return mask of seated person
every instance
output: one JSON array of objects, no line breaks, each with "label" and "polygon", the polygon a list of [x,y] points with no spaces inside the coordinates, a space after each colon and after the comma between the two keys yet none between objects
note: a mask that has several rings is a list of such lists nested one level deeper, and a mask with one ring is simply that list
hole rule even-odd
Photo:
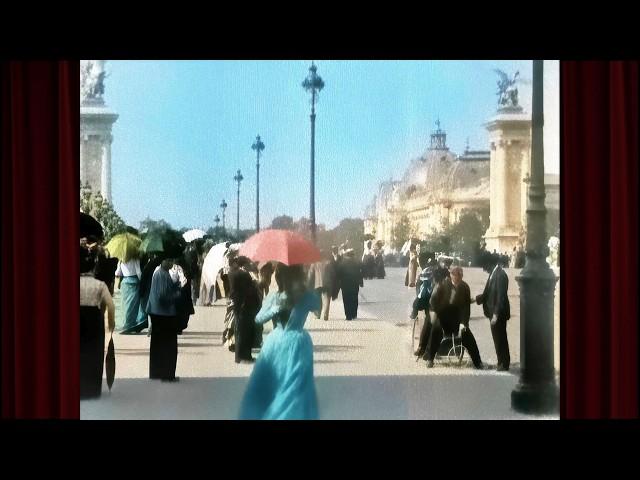
[{"label": "seated person", "polygon": [[469,354],[476,369],[483,369],[478,348],[475,340],[469,328],[470,306],[472,302],[468,285],[462,280],[463,272],[460,266],[452,268],[449,278],[441,268],[434,275],[436,285],[431,297],[430,306],[436,314],[431,330],[426,353],[424,357],[427,362],[427,367],[432,368],[434,359],[444,335],[450,336],[455,335],[460,331],[461,342]]}]

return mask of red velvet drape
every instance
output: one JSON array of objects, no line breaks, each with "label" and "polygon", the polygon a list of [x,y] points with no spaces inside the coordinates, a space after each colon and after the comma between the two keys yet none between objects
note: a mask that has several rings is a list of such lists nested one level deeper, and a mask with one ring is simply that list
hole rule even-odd
[{"label": "red velvet drape", "polygon": [[638,416],[638,125],[638,61],[633,61],[561,62],[562,132],[562,195],[561,214],[563,295],[561,304],[562,344],[562,418],[632,418]]},{"label": "red velvet drape", "polygon": [[79,175],[79,65],[77,61],[23,61],[3,62],[1,66],[1,127],[0,138],[2,161],[2,323],[1,334],[2,384],[2,418],[79,418],[79,268],[77,256]]}]

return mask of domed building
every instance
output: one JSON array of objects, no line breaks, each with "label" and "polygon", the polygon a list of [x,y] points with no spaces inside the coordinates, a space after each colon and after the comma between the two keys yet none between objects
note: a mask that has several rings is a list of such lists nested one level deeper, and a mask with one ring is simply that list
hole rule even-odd
[{"label": "domed building", "polygon": [[392,241],[392,229],[402,215],[406,214],[412,227],[413,235],[423,238],[456,222],[463,213],[470,212],[487,219],[489,212],[489,151],[472,151],[467,148],[463,155],[459,156],[450,151],[446,143],[446,132],[441,129],[438,121],[438,128],[431,135],[430,145],[425,154],[411,161],[401,180],[383,182],[376,197],[365,213],[365,232],[373,235],[378,239],[384,241],[386,246],[390,246]]},{"label": "domed building", "polygon": [[[489,224],[491,212],[496,216],[493,220],[497,227],[490,227],[485,235],[489,248],[507,252],[520,242],[519,237],[526,226],[526,187],[529,169],[529,154],[527,149],[522,150],[520,156],[509,153],[511,176],[504,175],[503,167],[497,168],[493,180],[490,169],[492,154],[495,162],[501,158],[496,156],[495,142],[491,142],[492,151],[470,150],[468,145],[461,156],[450,151],[446,143],[446,132],[441,129],[438,120],[436,130],[431,133],[430,146],[424,154],[410,162],[400,181],[389,180],[382,183],[376,196],[365,212],[365,232],[384,242],[386,251],[392,251],[393,230],[405,214],[408,218],[412,237],[424,238],[455,224],[464,213],[472,213],[485,224]],[[548,231],[550,235],[559,219],[559,175],[547,173],[545,180]],[[510,149],[518,145],[518,139],[500,143],[501,148],[508,144]],[[505,236],[503,225],[508,221],[508,232]],[[530,126],[528,118],[521,121]],[[526,139],[530,130],[522,133]],[[494,198],[494,206],[489,202]],[[530,144],[522,142],[522,146]]]}]

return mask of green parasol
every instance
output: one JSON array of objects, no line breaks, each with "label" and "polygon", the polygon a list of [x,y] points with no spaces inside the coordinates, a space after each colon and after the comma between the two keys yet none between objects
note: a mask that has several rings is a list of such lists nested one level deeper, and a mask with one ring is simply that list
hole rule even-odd
[{"label": "green parasol", "polygon": [[152,233],[147,235],[140,245],[140,250],[145,253],[156,252],[164,252],[164,239],[160,234]]},{"label": "green parasol", "polygon": [[139,258],[140,252],[140,245],[142,241],[139,237],[130,233],[122,233],[113,237],[105,247],[108,250],[112,257],[117,257],[120,261],[125,262],[135,258]]},{"label": "green parasol", "polygon": [[145,253],[157,252],[162,253],[168,258],[176,258],[181,256],[186,246],[186,242],[180,233],[174,230],[168,229],[161,231],[156,231],[148,233],[140,247],[141,251]]}]

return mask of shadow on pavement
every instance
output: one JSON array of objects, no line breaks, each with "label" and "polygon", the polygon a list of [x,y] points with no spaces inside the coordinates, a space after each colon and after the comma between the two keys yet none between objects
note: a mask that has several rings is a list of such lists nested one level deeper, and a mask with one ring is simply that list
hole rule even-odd
[{"label": "shadow on pavement", "polygon": [[[319,333],[326,332],[350,332],[354,330],[352,329],[337,329],[329,328],[325,329],[319,328],[305,328],[306,331],[311,332],[321,332]],[[373,332],[376,330],[372,329],[359,329],[356,331],[361,332]]]},{"label": "shadow on pavement", "polygon": [[[558,415],[538,416],[518,414],[510,408],[510,394],[517,382],[516,376],[482,373],[477,375],[381,376],[343,376],[317,377],[316,381],[321,419],[379,419],[388,420],[425,419],[559,419]],[[117,379],[110,394],[105,388],[101,399],[80,402],[80,419],[235,419],[248,377],[195,378],[183,377],[179,383],[165,383],[143,379]]]},{"label": "shadow on pavement", "polygon": [[318,353],[329,352],[347,352],[358,349],[362,349],[364,347],[357,345],[314,345],[314,352]]}]

